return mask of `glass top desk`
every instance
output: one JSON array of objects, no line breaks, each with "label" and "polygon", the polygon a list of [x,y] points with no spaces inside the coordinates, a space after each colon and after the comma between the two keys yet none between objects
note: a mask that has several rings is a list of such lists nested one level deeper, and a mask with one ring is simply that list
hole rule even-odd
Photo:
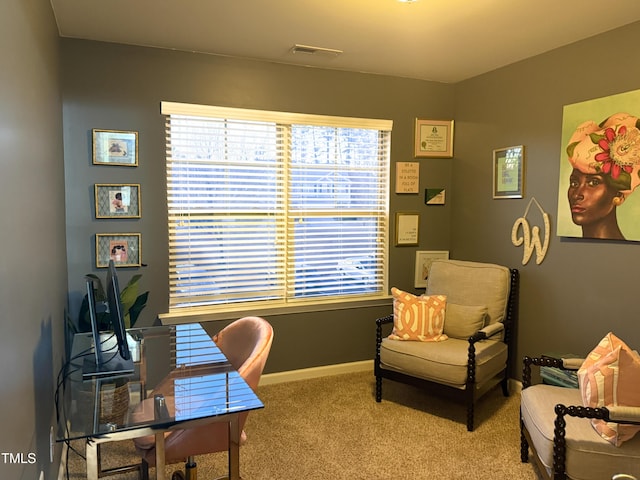
[{"label": "glass top desk", "polygon": [[[58,441],[86,439],[87,479],[96,480],[102,475],[99,457],[99,447],[101,443],[154,435],[156,444],[156,479],[164,479],[164,433],[171,430],[190,428],[208,423],[224,421],[229,423],[229,479],[239,479],[239,448],[240,432],[238,418],[240,413],[262,408],[263,404],[244,380],[232,366],[200,324],[186,324],[128,330],[130,347],[134,363],[134,372],[115,376],[83,378],[84,363],[93,355],[91,334],[77,334],[74,338],[71,357],[61,380],[63,390],[59,405]],[[175,413],[167,411],[164,396],[147,397],[148,392],[158,387],[175,403]]]}]

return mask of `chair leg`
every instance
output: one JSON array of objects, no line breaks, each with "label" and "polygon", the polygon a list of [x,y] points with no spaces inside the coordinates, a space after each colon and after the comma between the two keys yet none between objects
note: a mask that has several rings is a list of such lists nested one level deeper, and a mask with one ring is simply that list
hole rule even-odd
[{"label": "chair leg", "polygon": [[376,391],[375,396],[376,402],[380,403],[382,399],[382,377],[380,376],[376,376]]},{"label": "chair leg", "polygon": [[472,400],[468,405],[467,408],[467,430],[471,433],[474,429],[474,405]]},{"label": "chair leg", "polygon": [[508,378],[505,376],[501,383],[502,387],[503,395],[505,397],[509,397]]},{"label": "chair leg", "polygon": [[140,471],[140,479],[143,480],[149,480],[149,465],[147,461],[143,458],[142,460],[141,458],[140,468],[139,473]]},{"label": "chair leg", "polygon": [[527,463],[528,461],[529,446],[524,433],[524,426],[521,418],[520,423],[521,448],[521,462],[523,463]]}]

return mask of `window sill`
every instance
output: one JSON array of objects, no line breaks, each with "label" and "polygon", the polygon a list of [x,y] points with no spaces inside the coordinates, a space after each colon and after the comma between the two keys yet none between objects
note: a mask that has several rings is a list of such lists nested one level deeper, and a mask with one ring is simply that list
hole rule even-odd
[{"label": "window sill", "polygon": [[224,311],[207,311],[203,309],[185,309],[184,311],[159,314],[159,318],[163,325],[168,325],[215,321],[233,320],[246,316],[260,316],[262,317],[317,312],[357,309],[371,307],[392,306],[392,296],[386,296],[370,299],[324,303],[308,303],[285,306],[256,306],[250,309],[245,306],[234,309],[230,308]]}]

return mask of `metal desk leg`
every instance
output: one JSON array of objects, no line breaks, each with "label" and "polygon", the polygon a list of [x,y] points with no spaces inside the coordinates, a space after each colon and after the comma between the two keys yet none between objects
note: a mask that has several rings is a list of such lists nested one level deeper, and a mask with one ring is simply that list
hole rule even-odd
[{"label": "metal desk leg", "polygon": [[160,432],[155,434],[155,441],[156,463],[156,480],[165,480],[165,451],[164,432]]},{"label": "metal desk leg", "polygon": [[239,415],[233,415],[229,421],[229,448],[228,452],[229,470],[229,480],[240,480],[239,461],[240,440],[241,434],[239,426]]}]

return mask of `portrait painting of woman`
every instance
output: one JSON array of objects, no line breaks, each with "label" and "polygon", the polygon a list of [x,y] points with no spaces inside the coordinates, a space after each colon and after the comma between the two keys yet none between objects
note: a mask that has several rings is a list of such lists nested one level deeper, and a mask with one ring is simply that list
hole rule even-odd
[{"label": "portrait painting of woman", "polygon": [[[599,118],[584,119],[567,132],[563,131],[563,146],[559,184],[558,205],[558,235],[598,239],[640,241],[640,204],[633,194],[640,183],[640,120],[636,114],[620,110]],[[638,106],[634,109],[640,116],[640,102],[629,102],[628,106]]]}]

